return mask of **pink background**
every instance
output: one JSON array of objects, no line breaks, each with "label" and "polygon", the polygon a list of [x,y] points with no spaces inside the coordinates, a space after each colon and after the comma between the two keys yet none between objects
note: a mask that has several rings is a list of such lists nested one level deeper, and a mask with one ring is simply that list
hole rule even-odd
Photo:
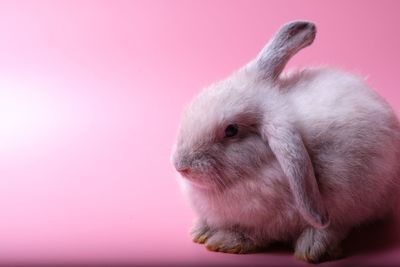
[{"label": "pink background", "polygon": [[[0,1],[0,264],[71,264],[94,263],[202,264],[213,263],[238,265],[248,263],[270,265],[306,264],[294,260],[289,249],[276,249],[262,254],[241,256],[207,252],[203,246],[192,243],[187,232],[194,215],[180,193],[169,157],[183,106],[204,86],[227,75],[254,57],[280,25],[294,19],[313,20],[319,28],[315,44],[300,53],[290,63],[288,67],[327,64],[336,66],[368,76],[368,82],[400,112],[399,68],[400,48],[400,1],[179,1]],[[329,266],[355,263],[391,265],[400,264],[400,229],[393,223],[355,233],[347,244],[350,255],[347,259],[325,264]]]}]

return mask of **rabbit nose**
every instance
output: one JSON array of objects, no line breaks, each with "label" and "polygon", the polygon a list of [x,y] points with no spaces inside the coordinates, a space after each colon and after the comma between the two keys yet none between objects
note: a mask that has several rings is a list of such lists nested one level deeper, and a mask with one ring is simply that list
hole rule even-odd
[{"label": "rabbit nose", "polygon": [[186,173],[189,171],[190,167],[190,162],[187,157],[183,157],[183,156],[177,153],[176,155],[175,153],[173,160],[173,164],[176,170],[181,173]]},{"label": "rabbit nose", "polygon": [[190,168],[184,167],[180,168],[177,168],[177,171],[182,174],[188,174],[190,172]]}]

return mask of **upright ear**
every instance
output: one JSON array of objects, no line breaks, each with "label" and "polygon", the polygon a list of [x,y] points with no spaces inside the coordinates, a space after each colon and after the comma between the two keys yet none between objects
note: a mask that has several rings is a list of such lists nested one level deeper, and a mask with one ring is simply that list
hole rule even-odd
[{"label": "upright ear", "polygon": [[297,130],[290,126],[280,122],[275,124],[270,123],[262,128],[262,136],[268,142],[271,149],[275,155],[282,169],[288,180],[296,205],[304,219],[313,226],[317,228],[326,228],[329,224],[329,216],[322,199],[315,176],[311,161],[300,134]]},{"label": "upright ear", "polygon": [[291,57],[303,48],[311,44],[315,38],[316,32],[316,28],[313,23],[305,21],[296,21],[283,25],[262,50],[253,62],[250,63],[251,67],[255,67],[263,78],[274,80],[278,77]]}]

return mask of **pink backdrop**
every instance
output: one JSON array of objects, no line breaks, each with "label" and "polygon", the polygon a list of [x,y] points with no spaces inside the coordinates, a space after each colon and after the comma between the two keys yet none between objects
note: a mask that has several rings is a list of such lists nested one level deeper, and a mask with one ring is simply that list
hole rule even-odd
[{"label": "pink backdrop", "polygon": [[[399,68],[400,49],[400,1],[182,1],[0,1],[0,264],[89,263],[171,263],[193,264],[210,263],[231,264],[258,263],[268,265],[305,264],[294,261],[290,250],[276,249],[264,254],[239,256],[207,252],[205,247],[191,243],[188,233],[193,213],[180,194],[169,158],[182,108],[200,88],[229,74],[255,56],[271,35],[281,24],[294,19],[313,20],[319,28],[315,43],[294,58],[288,67],[329,64],[360,73],[400,112]],[[367,238],[355,234],[348,246],[351,256],[344,260],[325,264],[329,266],[347,263],[400,264],[400,228],[385,226],[386,232]],[[380,229],[366,229],[366,233]]]}]

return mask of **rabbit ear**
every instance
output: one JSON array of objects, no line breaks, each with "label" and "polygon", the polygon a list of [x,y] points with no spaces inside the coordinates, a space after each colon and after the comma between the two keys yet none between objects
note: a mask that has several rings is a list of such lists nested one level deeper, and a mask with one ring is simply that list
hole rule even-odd
[{"label": "rabbit ear", "polygon": [[311,161],[300,134],[298,131],[287,125],[283,125],[281,121],[279,124],[270,124],[262,129],[262,135],[265,141],[267,141],[271,149],[275,155],[285,175],[287,176],[290,187],[294,197],[295,203],[304,219],[313,226],[317,228],[326,228],[329,224],[329,216],[323,202],[318,186]]},{"label": "rabbit ear", "polygon": [[313,23],[305,21],[294,21],[282,26],[275,35],[262,50],[257,57],[250,65],[255,66],[262,76],[264,78],[274,80],[278,77],[291,57],[303,48],[311,44],[315,38],[316,32],[316,28]]}]

